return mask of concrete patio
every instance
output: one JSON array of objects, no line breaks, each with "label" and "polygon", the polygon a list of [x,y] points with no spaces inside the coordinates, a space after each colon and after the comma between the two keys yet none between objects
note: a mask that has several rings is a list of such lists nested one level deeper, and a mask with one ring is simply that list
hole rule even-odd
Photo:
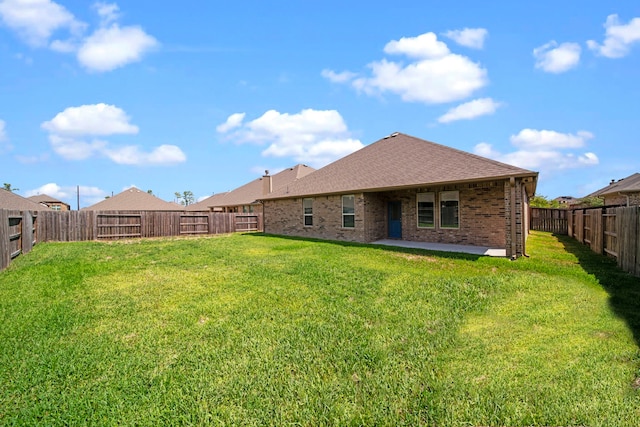
[{"label": "concrete patio", "polygon": [[389,239],[382,239],[371,243],[382,245],[408,248],[412,248],[430,250],[448,252],[454,252],[488,256],[499,257],[506,257],[506,249],[485,247],[466,245],[449,244],[409,241]]}]

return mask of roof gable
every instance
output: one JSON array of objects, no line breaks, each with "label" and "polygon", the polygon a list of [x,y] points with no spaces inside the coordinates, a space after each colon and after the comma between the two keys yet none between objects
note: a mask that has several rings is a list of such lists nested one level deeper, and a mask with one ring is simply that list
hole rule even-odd
[{"label": "roof gable", "polygon": [[57,203],[64,204],[68,206],[70,206],[68,204],[46,194],[38,194],[40,195],[35,195],[28,197],[28,199],[38,203]]},{"label": "roof gable", "polygon": [[621,193],[640,192],[640,173],[635,173],[620,180],[611,182],[608,186],[589,194],[590,197],[597,196],[602,196],[612,194]]},{"label": "roof gable", "polygon": [[10,191],[0,189],[0,209],[20,210],[23,211],[28,210],[35,211],[48,210],[52,210],[46,206],[29,199],[21,196]]},{"label": "roof gable", "polygon": [[300,196],[365,191],[377,191],[416,186],[485,180],[515,176],[530,176],[537,180],[537,173],[459,150],[400,133],[394,133],[324,167],[295,182],[286,188],[282,188],[263,198],[268,199],[293,197]]},{"label": "roof gable", "polygon": [[[205,205],[208,207],[213,207],[236,206],[253,204],[258,200],[264,198],[264,185],[263,181],[266,177],[260,177],[217,198],[214,195],[210,201]],[[307,165],[299,164],[293,167],[288,168],[276,174],[271,176],[272,182],[272,188],[274,192],[286,187],[315,171],[315,169]]]},{"label": "roof gable", "polygon": [[88,207],[83,208],[82,210],[147,210],[176,211],[183,210],[183,206],[173,203],[167,202],[153,195],[143,191],[135,187],[132,187],[118,194]]}]

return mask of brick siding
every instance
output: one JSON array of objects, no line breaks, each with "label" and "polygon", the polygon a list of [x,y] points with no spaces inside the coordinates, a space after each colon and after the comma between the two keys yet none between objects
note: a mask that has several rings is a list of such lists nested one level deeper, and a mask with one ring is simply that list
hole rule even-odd
[{"label": "brick siding", "polygon": [[[385,192],[355,194],[355,228],[342,228],[342,195],[317,196],[313,198],[313,226],[304,226],[302,206],[302,198],[268,200],[264,202],[265,233],[324,239],[363,242],[370,242],[387,238],[387,203],[391,201],[400,201],[402,206],[402,240],[457,244],[506,248],[509,257],[511,245],[511,188],[508,180],[443,186],[435,186]],[[459,229],[443,229],[439,227],[439,196],[441,191],[459,191]],[[432,228],[417,228],[417,194],[421,192],[433,192],[435,196],[435,218],[436,226]],[[523,227],[525,220],[526,199],[522,185],[516,181],[516,254],[523,254],[526,231]]]}]

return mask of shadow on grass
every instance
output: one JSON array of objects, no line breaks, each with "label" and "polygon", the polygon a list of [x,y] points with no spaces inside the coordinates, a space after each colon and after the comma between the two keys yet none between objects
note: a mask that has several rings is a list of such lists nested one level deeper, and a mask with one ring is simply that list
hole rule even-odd
[{"label": "shadow on grass", "polygon": [[619,269],[615,259],[594,253],[589,247],[580,243],[571,237],[559,235],[553,235],[563,244],[566,251],[575,255],[578,259],[580,266],[588,273],[595,277],[609,295],[609,304],[615,314],[625,321],[633,334],[636,344],[640,347],[640,278],[634,276]]},{"label": "shadow on grass", "polygon": [[486,256],[482,255],[470,254],[459,252],[454,252],[438,251],[425,249],[383,245],[370,243],[363,243],[321,239],[304,237],[279,235],[258,232],[256,233],[246,233],[243,235],[258,237],[270,237],[296,241],[319,242],[317,243],[331,244],[344,247],[354,247],[373,248],[385,251],[419,255],[424,255],[428,254],[442,258],[462,260],[475,261]]}]

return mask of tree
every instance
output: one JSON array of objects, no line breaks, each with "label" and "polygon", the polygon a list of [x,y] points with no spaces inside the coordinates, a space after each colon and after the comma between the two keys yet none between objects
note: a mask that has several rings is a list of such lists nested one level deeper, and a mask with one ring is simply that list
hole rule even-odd
[{"label": "tree", "polygon": [[536,195],[530,199],[530,206],[540,208],[562,208],[561,204],[556,200],[549,200],[546,196],[540,195]]},{"label": "tree", "polygon": [[3,186],[4,190],[6,190],[12,192],[19,191],[19,189],[17,188],[12,188],[11,184],[9,183],[4,183]]},{"label": "tree", "polygon": [[191,191],[187,190],[188,191],[183,191],[182,193],[178,192],[175,192],[176,199],[178,200],[181,205],[187,206],[191,204],[195,201],[195,197]]},{"label": "tree", "polygon": [[583,198],[579,199],[580,206],[589,207],[599,207],[604,206],[604,201],[602,198],[594,196],[588,196]]}]

